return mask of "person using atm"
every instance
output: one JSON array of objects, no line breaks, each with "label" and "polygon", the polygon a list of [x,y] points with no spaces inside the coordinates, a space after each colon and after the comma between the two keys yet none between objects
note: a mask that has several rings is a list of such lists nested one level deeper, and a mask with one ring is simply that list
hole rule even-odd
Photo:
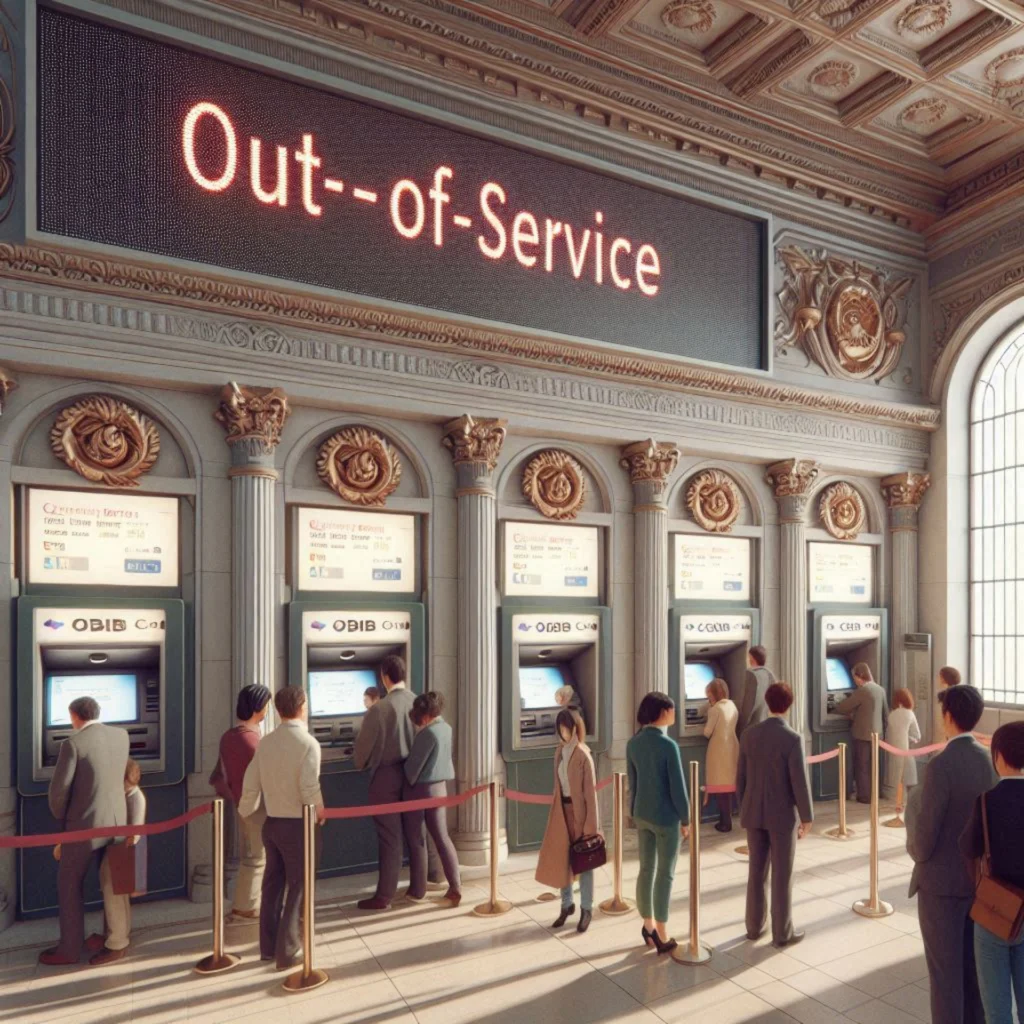
[{"label": "person using atm", "polygon": [[864,662],[859,662],[853,666],[852,674],[856,689],[854,693],[836,706],[835,712],[851,718],[853,745],[856,798],[859,803],[868,804],[871,798],[871,736],[875,733],[884,738],[888,725],[889,709],[885,691],[874,681],[870,667]]},{"label": "person using atm", "polygon": [[741,736],[744,730],[765,720],[769,714],[765,701],[766,690],[776,681],[774,675],[765,666],[767,652],[762,645],[751,646],[748,656],[748,670],[745,676],[743,695],[739,705],[736,732],[737,736]]}]

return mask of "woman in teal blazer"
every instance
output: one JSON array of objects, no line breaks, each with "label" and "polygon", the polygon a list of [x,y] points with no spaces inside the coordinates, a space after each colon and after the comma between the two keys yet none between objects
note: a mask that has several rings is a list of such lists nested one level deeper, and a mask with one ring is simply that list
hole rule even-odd
[{"label": "woman in teal blazer", "polygon": [[679,850],[680,836],[688,837],[689,802],[678,744],[665,731],[675,723],[675,704],[666,694],[649,692],[642,700],[637,715],[639,730],[627,745],[627,764],[632,816],[638,832],[640,866],[636,893],[637,907],[644,920],[642,935],[645,944],[656,946],[659,953],[671,952],[678,944],[668,935],[667,924],[676,862]]}]

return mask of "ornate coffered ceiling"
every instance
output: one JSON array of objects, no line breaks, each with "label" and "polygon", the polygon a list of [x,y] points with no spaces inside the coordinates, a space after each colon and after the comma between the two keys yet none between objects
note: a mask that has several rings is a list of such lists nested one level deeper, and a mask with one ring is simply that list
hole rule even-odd
[{"label": "ornate coffered ceiling", "polygon": [[503,102],[539,103],[591,128],[622,133],[639,142],[685,153],[736,173],[920,232],[969,206],[978,214],[1024,186],[1024,0],[780,0],[340,0],[218,0],[221,4],[362,50],[501,96]]}]

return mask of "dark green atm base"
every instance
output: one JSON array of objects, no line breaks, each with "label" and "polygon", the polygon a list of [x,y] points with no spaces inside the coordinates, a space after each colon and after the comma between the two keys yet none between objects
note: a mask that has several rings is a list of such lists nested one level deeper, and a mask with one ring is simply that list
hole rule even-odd
[{"label": "dark green atm base", "polygon": [[[376,869],[378,863],[376,834],[372,818],[329,820],[323,827],[322,847],[317,872],[318,877],[328,877],[362,872]],[[368,793],[369,779],[366,773],[355,771],[340,771],[321,774],[321,787],[326,807],[365,806],[369,804]]]},{"label": "dark green atm base", "polygon": [[[839,793],[839,759],[835,758],[810,767],[812,793],[814,800],[837,800]],[[852,780],[853,762],[852,740],[849,729],[830,732],[812,733],[812,753],[816,755],[826,753],[836,749],[841,742],[847,744],[847,770],[848,784]]]},{"label": "dark green atm base", "polygon": [[[509,849],[513,852],[538,848],[542,842],[550,808],[544,805],[526,804],[507,801],[506,824]],[[524,760],[507,763],[507,785],[509,789],[543,795],[553,794],[553,778],[554,748],[546,748],[543,757],[535,760]]]},{"label": "dark green atm base", "polygon": [[[19,918],[30,919],[55,915],[57,911],[57,863],[53,857],[53,847],[47,846],[20,850],[18,859],[19,877]],[[143,901],[187,896],[186,829],[176,830],[147,838],[148,850],[147,864],[149,889]],[[147,801],[147,822],[153,823],[179,816],[187,810],[187,797],[185,784],[172,786],[143,787]],[[43,834],[60,832],[60,826],[49,813],[46,796],[19,798],[19,833],[24,834]],[[97,870],[92,870],[86,878],[85,893],[87,907],[96,908],[102,905]]]}]

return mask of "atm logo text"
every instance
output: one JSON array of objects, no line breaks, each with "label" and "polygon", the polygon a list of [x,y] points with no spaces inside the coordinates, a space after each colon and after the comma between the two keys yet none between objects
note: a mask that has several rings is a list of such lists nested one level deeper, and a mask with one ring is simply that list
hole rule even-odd
[{"label": "atm logo text", "polygon": [[567,622],[539,622],[536,627],[538,633],[563,633],[571,631],[571,624]]},{"label": "atm logo text", "polygon": [[[76,618],[71,623],[72,629],[78,632],[124,632],[127,628],[126,620],[119,618],[103,619],[95,618]],[[145,628],[145,622],[142,627]]]}]

